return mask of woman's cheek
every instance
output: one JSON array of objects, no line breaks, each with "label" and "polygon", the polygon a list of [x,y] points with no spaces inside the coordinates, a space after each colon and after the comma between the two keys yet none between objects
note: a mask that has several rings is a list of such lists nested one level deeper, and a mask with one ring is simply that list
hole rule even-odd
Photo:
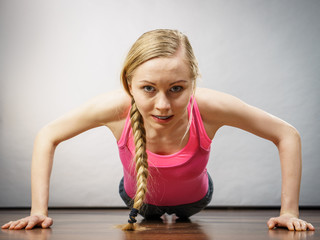
[{"label": "woman's cheek", "polygon": [[145,115],[145,113],[151,111],[152,109],[152,105],[148,99],[144,98],[140,98],[136,100],[136,102],[138,109],[142,115]]}]

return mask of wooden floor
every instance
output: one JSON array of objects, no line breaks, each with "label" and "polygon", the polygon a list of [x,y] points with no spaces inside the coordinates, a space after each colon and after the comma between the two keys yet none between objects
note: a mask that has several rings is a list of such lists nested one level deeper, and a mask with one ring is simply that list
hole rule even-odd
[{"label": "wooden floor", "polygon": [[[317,231],[298,232],[294,232],[281,229],[268,230],[266,223],[269,218],[277,215],[279,211],[273,210],[255,210],[251,209],[247,210],[235,209],[231,210],[225,209],[207,209],[196,215],[191,217],[190,222],[179,222],[172,219],[172,216],[168,216],[162,221],[142,221],[143,219],[138,217],[142,230],[133,232],[124,232],[117,228],[117,224],[124,224],[127,220],[128,210],[92,209],[86,210],[80,209],[68,210],[62,209],[58,210],[56,209],[49,212],[54,221],[54,225],[49,229],[19,230],[1,230],[0,235],[0,240],[8,239],[53,240],[57,239],[98,240],[112,239],[131,240],[137,239],[142,240],[150,239],[155,240],[173,240],[177,239],[184,240],[206,240],[210,239],[223,240],[239,240],[243,239],[248,240],[254,239],[255,240],[274,239],[279,240],[296,239],[320,239],[320,210],[302,210],[300,213],[302,218],[312,223]],[[26,210],[0,210],[0,226],[10,220],[26,216],[29,212]]]}]

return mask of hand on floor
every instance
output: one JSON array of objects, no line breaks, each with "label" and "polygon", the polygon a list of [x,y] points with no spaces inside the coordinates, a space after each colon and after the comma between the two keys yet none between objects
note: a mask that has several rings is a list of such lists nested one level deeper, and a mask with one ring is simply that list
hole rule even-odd
[{"label": "hand on floor", "polygon": [[293,230],[299,231],[303,231],[310,230],[314,231],[315,229],[312,225],[311,223],[308,223],[305,221],[296,217],[293,215],[286,213],[287,214],[283,214],[278,217],[270,218],[267,224],[270,230],[276,227],[284,227],[289,229],[287,230],[295,231]]},{"label": "hand on floor", "polygon": [[0,228],[4,229],[15,230],[19,230],[24,228],[28,230],[33,228],[36,227],[46,228],[50,227],[53,223],[53,222],[52,218],[50,218],[44,215],[34,215],[14,221],[11,221],[5,224]]}]

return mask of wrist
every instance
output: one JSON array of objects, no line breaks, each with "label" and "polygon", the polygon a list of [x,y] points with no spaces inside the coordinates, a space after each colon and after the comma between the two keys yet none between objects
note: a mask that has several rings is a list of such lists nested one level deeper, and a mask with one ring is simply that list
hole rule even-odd
[{"label": "wrist", "polygon": [[31,209],[30,216],[37,215],[41,215],[48,216],[48,209]]},{"label": "wrist", "polygon": [[287,196],[283,194],[281,204],[280,215],[288,214],[289,215],[299,218],[299,204],[298,199],[300,198],[295,198]]},{"label": "wrist", "polygon": [[280,212],[280,216],[285,215],[289,215],[296,218],[299,218],[299,210],[285,210],[281,209]]}]

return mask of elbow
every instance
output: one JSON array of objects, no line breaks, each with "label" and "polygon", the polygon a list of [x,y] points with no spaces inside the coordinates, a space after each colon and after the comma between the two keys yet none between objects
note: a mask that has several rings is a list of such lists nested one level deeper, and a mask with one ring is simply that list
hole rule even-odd
[{"label": "elbow", "polygon": [[292,126],[289,126],[289,131],[288,136],[289,136],[294,140],[300,143],[301,142],[301,138],[300,134],[297,129]]},{"label": "elbow", "polygon": [[298,131],[298,130],[293,127],[292,126],[293,130],[293,135],[294,133],[295,137],[301,141],[301,137],[299,132]]},{"label": "elbow", "polygon": [[278,137],[273,140],[273,143],[278,147],[279,147],[281,143],[287,143],[285,142],[295,143],[299,145],[301,145],[301,137],[299,132],[297,129],[290,125],[286,125],[283,129],[279,134]]},{"label": "elbow", "polygon": [[53,132],[49,125],[45,126],[37,133],[36,139],[36,143],[37,142],[45,143],[50,145],[54,148],[56,148],[61,141],[60,141],[57,139],[55,139]]}]

